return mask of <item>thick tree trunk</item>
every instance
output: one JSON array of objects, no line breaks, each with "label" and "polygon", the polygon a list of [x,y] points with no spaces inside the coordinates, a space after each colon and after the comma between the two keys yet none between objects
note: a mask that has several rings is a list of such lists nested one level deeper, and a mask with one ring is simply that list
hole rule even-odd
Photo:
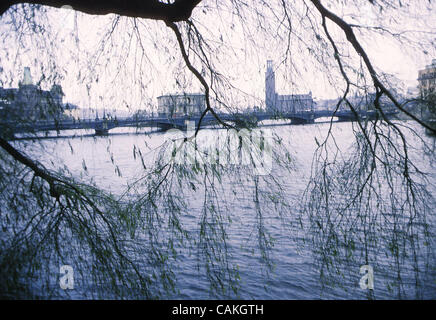
[{"label": "thick tree trunk", "polygon": [[202,0],[176,0],[170,4],[164,3],[157,0],[72,0],[26,0],[22,1],[3,1],[0,5],[0,16],[13,5],[20,3],[27,3],[45,5],[59,8],[63,6],[70,6],[75,10],[94,15],[116,14],[124,16],[143,18],[173,22],[187,20],[191,15],[193,10]]}]

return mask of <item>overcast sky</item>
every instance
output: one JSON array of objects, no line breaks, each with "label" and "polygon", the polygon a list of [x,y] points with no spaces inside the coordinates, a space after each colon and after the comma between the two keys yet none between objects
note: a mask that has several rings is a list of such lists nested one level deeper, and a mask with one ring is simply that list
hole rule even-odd
[{"label": "overcast sky", "polygon": [[[0,77],[4,87],[17,86],[24,66],[30,66],[35,81],[55,70],[58,77],[43,79],[42,85],[54,82],[60,83],[66,95],[64,101],[75,103],[84,108],[144,109],[156,104],[156,97],[163,94],[185,91],[190,92],[201,92],[200,84],[186,68],[172,33],[162,22],[118,18],[114,15],[100,16],[90,16],[67,9],[47,8],[46,13],[36,17],[36,23],[45,26],[46,32],[37,31],[38,36],[31,30],[21,28],[19,32],[13,30],[19,24],[22,14],[14,14],[14,24],[10,23],[10,15],[2,17],[0,21],[1,38],[5,49],[0,54],[0,65],[3,71]],[[312,92],[314,97],[320,99],[336,97],[343,86],[340,80],[330,79],[334,84],[329,83],[329,76],[336,77],[337,68],[330,52],[317,45],[310,23],[316,22],[321,33],[320,18],[314,15],[311,19],[297,20],[304,15],[307,8],[304,1],[293,3],[292,19],[293,31],[289,44],[289,55],[285,56],[288,44],[282,21],[283,13],[279,10],[275,12],[260,6],[239,20],[228,4],[214,10],[214,1],[204,1],[193,13],[194,21],[211,47],[207,55],[218,71],[227,78],[218,87],[221,93],[225,93],[227,102],[242,107],[262,104],[264,97],[264,76],[267,59],[273,59],[276,67],[276,87],[280,94]],[[378,11],[364,1],[356,1],[357,5],[343,8],[336,5],[330,9],[351,23],[357,23],[366,26],[388,26],[392,30],[414,40],[400,43],[385,35],[370,34],[363,28],[364,35],[356,31],[370,57],[379,70],[396,76],[403,81],[404,87],[417,86],[417,72],[436,57],[435,50],[436,27],[435,3],[418,6],[411,5],[402,9],[407,15],[386,13],[381,20]],[[357,68],[360,62],[349,47],[344,45],[341,52],[350,64]],[[340,45],[345,42],[342,33],[329,24],[333,35]],[[207,77],[207,72],[191,52],[192,61]],[[319,51],[316,57],[312,56],[308,47]],[[318,59],[327,61],[326,65],[320,67]],[[264,20],[256,20],[260,11],[264,16]],[[264,27],[268,32],[263,32],[259,26]],[[278,19],[273,14],[281,14]],[[139,32],[134,29],[135,23]]]}]

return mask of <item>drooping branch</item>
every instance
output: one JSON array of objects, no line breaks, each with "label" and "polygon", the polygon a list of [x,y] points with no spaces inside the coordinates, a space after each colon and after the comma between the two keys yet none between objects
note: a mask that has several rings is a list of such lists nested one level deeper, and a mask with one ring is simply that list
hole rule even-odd
[{"label": "drooping branch", "polygon": [[[380,80],[366,52],[361,45],[354,34],[352,26],[346,22],[338,16],[326,8],[321,4],[320,0],[311,0],[314,5],[317,9],[321,15],[323,17],[328,19],[338,26],[345,34],[348,41],[353,47],[356,52],[361,56],[369,72],[375,88],[380,91],[384,94],[392,101],[396,108],[417,122],[424,127],[432,132],[436,133],[436,130],[426,123],[411,113],[406,110],[397,100],[390,91],[383,84]],[[375,104],[376,107],[381,113],[383,115],[381,108],[377,108],[377,104]]]},{"label": "drooping branch", "polygon": [[34,172],[35,176],[40,177],[50,185],[50,196],[56,198],[58,203],[62,206],[61,202],[59,201],[59,197],[64,194],[67,202],[70,201],[68,192],[65,192],[64,188],[69,188],[84,205],[89,214],[91,213],[87,206],[92,207],[93,212],[103,220],[108,230],[113,246],[113,248],[118,256],[129,264],[133,269],[138,277],[144,284],[145,280],[139,269],[131,259],[122,251],[113,226],[109,219],[106,217],[104,212],[100,210],[95,202],[76,184],[69,182],[62,178],[60,178],[53,174],[41,164],[27,157],[27,156],[16,149],[8,142],[0,137],[0,147],[2,148],[17,161],[29,168]]},{"label": "drooping branch", "polygon": [[210,112],[220,124],[227,128],[234,128],[232,126],[222,121],[222,120],[211,106],[210,101],[210,90],[209,86],[204,78],[201,74],[191,63],[187,54],[182,38],[181,34],[176,24],[172,22],[167,22],[167,26],[172,29],[176,36],[182,55],[187,67],[195,76],[200,82],[204,88],[205,92],[206,106],[205,110],[201,114],[197,128],[195,134],[197,136],[202,121],[205,115]]},{"label": "drooping branch", "polygon": [[16,160],[32,170],[35,174],[35,175],[40,177],[46,181],[51,185],[54,183],[55,179],[54,177],[50,175],[48,171],[37,163],[26,156],[20,152],[16,149],[4,139],[0,137],[0,147],[3,149]]},{"label": "drooping branch", "polygon": [[33,0],[15,1],[4,1],[0,6],[0,16],[13,5],[21,3],[26,3],[44,5],[59,8],[65,6],[69,6],[78,11],[93,15],[97,15],[116,14],[124,16],[167,21],[180,21],[187,20],[191,15],[193,10],[202,0],[176,0],[172,3],[164,3],[158,0],[95,0],[91,1],[85,0]]}]

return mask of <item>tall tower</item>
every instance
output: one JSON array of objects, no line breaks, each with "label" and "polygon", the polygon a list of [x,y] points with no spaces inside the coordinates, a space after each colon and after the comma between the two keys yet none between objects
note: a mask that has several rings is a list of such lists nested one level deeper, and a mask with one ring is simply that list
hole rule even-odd
[{"label": "tall tower", "polygon": [[273,68],[273,61],[271,60],[267,60],[267,69],[265,75],[265,98],[266,110],[269,111],[273,110],[275,108],[276,100],[275,79],[275,74]]}]

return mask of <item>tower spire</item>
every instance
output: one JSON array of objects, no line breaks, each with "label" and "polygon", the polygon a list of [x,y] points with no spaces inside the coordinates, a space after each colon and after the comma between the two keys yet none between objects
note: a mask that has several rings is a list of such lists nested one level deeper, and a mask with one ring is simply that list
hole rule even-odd
[{"label": "tower spire", "polygon": [[273,67],[273,61],[271,60],[267,60],[267,67],[265,75],[265,102],[267,111],[269,111],[275,107],[276,101],[275,77],[275,73]]}]

